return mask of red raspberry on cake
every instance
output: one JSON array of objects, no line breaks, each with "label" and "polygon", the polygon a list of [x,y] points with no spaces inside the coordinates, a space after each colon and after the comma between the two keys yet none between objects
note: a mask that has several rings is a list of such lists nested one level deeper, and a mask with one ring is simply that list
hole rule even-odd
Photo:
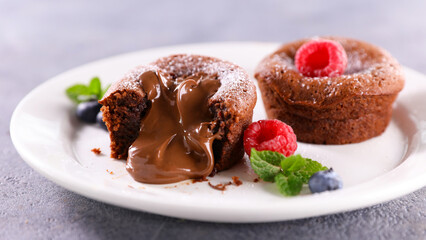
[{"label": "red raspberry on cake", "polygon": [[304,44],[300,47],[296,53],[295,58],[295,63],[296,67],[304,76],[311,77],[334,77],[339,76],[344,73],[347,65],[347,56],[345,51],[341,44],[336,41],[324,39],[315,39],[317,40],[312,40]]},{"label": "red raspberry on cake", "polygon": [[283,122],[276,120],[260,120],[249,125],[249,127],[245,130],[244,135],[244,148],[246,153],[250,156],[251,150],[253,147],[258,151],[262,151],[266,150],[278,152],[282,153],[286,156],[290,156],[296,151],[297,147],[296,136],[294,133],[292,128]]}]

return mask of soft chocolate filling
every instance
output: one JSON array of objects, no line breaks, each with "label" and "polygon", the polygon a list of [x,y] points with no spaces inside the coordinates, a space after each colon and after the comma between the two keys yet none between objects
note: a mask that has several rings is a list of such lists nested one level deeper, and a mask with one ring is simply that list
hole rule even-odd
[{"label": "soft chocolate filling", "polygon": [[200,178],[208,176],[213,171],[214,159],[212,145],[214,140],[218,138],[217,134],[213,134],[211,127],[214,116],[209,110],[208,99],[220,88],[220,80],[203,77],[197,79],[189,77],[177,83],[164,77],[160,74],[152,71],[143,73],[140,79],[143,88],[151,105],[141,122],[139,135],[129,149],[126,169],[136,181],[147,183],[159,184],[176,182],[192,178]]}]

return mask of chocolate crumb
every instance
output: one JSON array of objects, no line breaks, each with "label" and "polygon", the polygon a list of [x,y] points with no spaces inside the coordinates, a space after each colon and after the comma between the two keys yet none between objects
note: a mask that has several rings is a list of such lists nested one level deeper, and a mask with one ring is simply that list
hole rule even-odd
[{"label": "chocolate crumb", "polygon": [[209,186],[216,190],[225,191],[227,186],[232,185],[232,182],[225,183],[221,183],[216,185],[211,184],[211,182],[208,182]]},{"label": "chocolate crumb", "polygon": [[94,148],[90,150],[92,151],[90,152],[92,152],[96,155],[100,155],[101,153],[101,152],[100,148]]},{"label": "chocolate crumb", "polygon": [[201,177],[203,178],[192,179],[192,183],[195,184],[193,183],[208,181],[206,177]]},{"label": "chocolate crumb", "polygon": [[239,186],[243,184],[242,181],[240,181],[238,176],[234,176],[232,177],[233,183],[237,186]]},{"label": "chocolate crumb", "polygon": [[260,179],[256,178],[252,181],[256,183],[260,181],[258,180]]}]

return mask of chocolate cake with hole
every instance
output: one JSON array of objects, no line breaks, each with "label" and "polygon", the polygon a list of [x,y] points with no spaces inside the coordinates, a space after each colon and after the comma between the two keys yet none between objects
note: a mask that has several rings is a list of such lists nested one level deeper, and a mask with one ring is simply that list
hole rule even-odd
[{"label": "chocolate cake with hole", "polygon": [[256,94],[255,87],[244,70],[235,64],[210,57],[204,56],[180,54],[161,58],[150,64],[133,69],[120,80],[112,85],[101,101],[104,120],[110,133],[111,145],[111,157],[121,159],[127,159],[126,168],[135,180],[146,183],[170,183],[192,178],[203,178],[217,171],[228,169],[243,157],[244,152],[242,139],[244,130],[252,122],[253,110],[256,103]]},{"label": "chocolate cake with hole", "polygon": [[275,52],[263,59],[255,71],[255,77],[258,81],[266,111],[269,118],[279,119],[287,123],[293,128],[298,140],[303,142],[323,144],[336,144],[357,143],[379,135],[385,130],[389,123],[392,115],[392,105],[404,85],[404,79],[400,65],[388,52],[381,48],[359,40],[337,37],[324,37],[327,39],[339,42],[347,53],[347,66],[345,71],[342,75],[334,77],[308,77],[301,74],[294,65],[295,54],[300,47],[312,39],[305,39],[289,43],[282,46]]}]

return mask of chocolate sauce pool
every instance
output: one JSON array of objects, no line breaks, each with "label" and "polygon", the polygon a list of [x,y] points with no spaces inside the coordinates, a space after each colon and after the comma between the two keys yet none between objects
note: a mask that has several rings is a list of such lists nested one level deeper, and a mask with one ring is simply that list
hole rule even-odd
[{"label": "chocolate sauce pool", "polygon": [[171,183],[193,178],[200,178],[208,176],[214,168],[214,158],[212,148],[213,141],[217,138],[209,128],[213,119],[208,107],[208,99],[220,88],[220,81],[216,79],[202,78],[186,79],[178,84],[168,80],[155,72],[150,71],[144,73],[141,77],[141,82],[144,90],[147,94],[147,98],[151,101],[151,106],[142,120],[139,135],[129,149],[126,169],[136,181],[157,184]]}]

